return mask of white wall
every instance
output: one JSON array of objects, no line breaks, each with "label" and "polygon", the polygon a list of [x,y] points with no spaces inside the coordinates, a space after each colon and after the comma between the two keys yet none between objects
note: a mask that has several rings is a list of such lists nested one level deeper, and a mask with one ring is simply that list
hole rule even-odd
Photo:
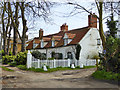
[{"label": "white wall", "polygon": [[[99,46],[97,44],[97,39],[101,38],[100,37],[98,30],[95,28],[91,28],[83,38],[80,42],[79,45],[80,43],[81,47],[80,59],[83,64],[86,65],[86,60],[93,57],[95,55],[99,53],[97,52],[102,52],[102,45]],[[102,42],[100,43],[102,44]]]},{"label": "white wall", "polygon": [[[75,46],[73,45],[74,46],[61,47],[56,48],[42,49],[35,49],[42,53],[47,53],[47,58],[51,58],[51,53],[53,52],[58,53],[62,53],[63,55],[63,59],[66,58],[67,58],[67,52],[72,52],[73,56],[74,57],[76,56],[74,54],[75,50]],[[31,52],[33,51],[35,50],[31,50]],[[76,58],[72,58],[74,59]]]}]

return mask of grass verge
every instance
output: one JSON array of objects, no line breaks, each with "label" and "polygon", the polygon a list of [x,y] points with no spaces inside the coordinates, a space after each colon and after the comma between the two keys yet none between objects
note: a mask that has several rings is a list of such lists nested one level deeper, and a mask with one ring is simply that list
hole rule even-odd
[{"label": "grass verge", "polygon": [[97,71],[92,74],[92,75],[95,79],[104,80],[112,80],[116,81],[120,80],[120,73],[107,72],[104,70],[100,70],[102,71],[97,70]]},{"label": "grass verge", "polygon": [[4,69],[3,70],[12,72],[15,71],[8,68],[3,66],[2,66],[0,66],[0,68]]},{"label": "grass verge", "polygon": [[48,68],[48,71],[45,71],[41,68],[35,68],[33,67],[28,69],[25,65],[18,65],[17,67],[22,70],[25,70],[37,72],[51,72],[58,71],[71,70],[75,70],[84,69],[91,68],[95,68],[95,66],[85,66],[84,68],[80,68],[79,66],[73,69],[74,68],[66,67],[62,67],[52,68]]}]

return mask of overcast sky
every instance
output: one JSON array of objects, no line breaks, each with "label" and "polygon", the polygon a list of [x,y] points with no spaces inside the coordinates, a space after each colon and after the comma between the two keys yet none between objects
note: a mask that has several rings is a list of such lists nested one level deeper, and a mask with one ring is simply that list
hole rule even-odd
[{"label": "overcast sky", "polygon": [[[63,16],[68,16],[69,14],[73,9],[73,7],[69,5],[58,5],[53,8],[51,8],[51,13],[49,17],[53,20],[51,22],[47,23],[43,20],[40,18],[36,20],[35,20],[34,24],[35,28],[31,29],[28,30],[29,39],[34,37],[38,37],[39,35],[39,31],[41,27],[44,31],[44,35],[46,35],[56,33],[60,31],[60,26],[65,23],[67,23],[69,31],[70,30],[78,28],[81,28],[87,26],[88,26],[88,13],[86,12],[80,13],[71,17],[65,17]],[[93,1],[95,0],[83,1],[85,0],[81,1],[80,0],[79,4],[87,8],[91,8],[94,7],[90,5],[95,2]],[[104,31],[107,31],[108,30],[106,24],[105,25],[106,20],[105,19],[103,23]],[[94,8],[90,10],[92,11],[90,12],[97,14],[98,16],[98,13],[96,9]],[[118,16],[115,16],[116,20]],[[105,14],[104,15],[105,17]],[[28,23],[29,25],[29,22]]]}]

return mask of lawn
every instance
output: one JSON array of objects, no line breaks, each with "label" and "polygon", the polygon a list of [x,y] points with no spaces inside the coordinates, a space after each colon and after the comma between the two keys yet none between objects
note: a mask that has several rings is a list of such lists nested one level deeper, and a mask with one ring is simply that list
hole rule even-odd
[{"label": "lawn", "polygon": [[4,69],[2,70],[13,72],[15,70],[12,70],[4,66],[0,66],[0,68]]},{"label": "lawn", "polygon": [[40,72],[51,72],[58,71],[71,70],[77,70],[82,69],[95,68],[97,66],[85,66],[82,68],[79,67],[79,66],[75,68],[66,67],[62,67],[52,68],[48,68],[48,71],[44,71],[43,68],[35,68],[33,67],[28,69],[25,65],[18,65],[17,67],[20,69],[29,71]]}]

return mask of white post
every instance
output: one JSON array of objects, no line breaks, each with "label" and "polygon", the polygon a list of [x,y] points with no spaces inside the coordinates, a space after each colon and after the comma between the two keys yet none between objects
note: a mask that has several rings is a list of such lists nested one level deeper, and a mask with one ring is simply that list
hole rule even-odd
[{"label": "white post", "polygon": [[56,68],[56,62],[54,58],[53,62],[54,60],[54,68]]},{"label": "white post", "polygon": [[38,68],[40,68],[40,60],[38,58]]},{"label": "white post", "polygon": [[68,59],[68,67],[70,67],[70,59]]},{"label": "white post", "polygon": [[71,68],[75,68],[74,63],[73,65],[72,63]]},{"label": "white post", "polygon": [[27,58],[27,68],[31,68],[32,66],[31,67],[32,61],[32,56],[29,50],[28,49]]}]

